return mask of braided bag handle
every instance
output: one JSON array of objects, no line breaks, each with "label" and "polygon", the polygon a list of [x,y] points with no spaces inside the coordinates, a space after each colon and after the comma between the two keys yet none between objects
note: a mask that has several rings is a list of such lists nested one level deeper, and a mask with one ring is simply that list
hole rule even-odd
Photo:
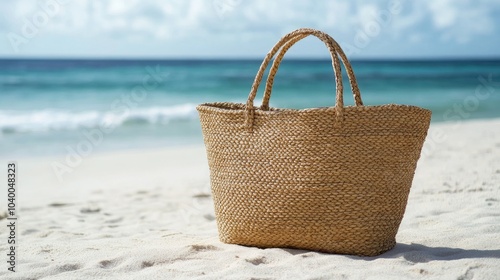
[{"label": "braided bag handle", "polygon": [[[284,56],[292,45],[310,35],[302,34],[304,35],[299,35],[291,39],[282,47],[280,52],[275,58],[270,70],[266,83],[263,100],[262,101],[261,110],[269,110],[269,101],[274,81],[275,75]],[[340,57],[346,69],[356,106],[362,106],[363,104],[356,78],[354,72],[350,63],[345,54],[338,43],[330,36],[326,34],[335,46],[337,53]]]},{"label": "braided bag handle", "polygon": [[341,56],[342,61],[347,71],[356,106],[363,105],[355,76],[351,66],[344,53],[336,41],[327,34],[318,30],[306,28],[301,28],[290,33],[281,38],[265,57],[258,71],[256,76],[246,103],[246,126],[248,130],[252,131],[255,108],[253,104],[259,86],[261,82],[266,68],[276,53],[281,49],[272,66],[266,84],[266,88],[261,108],[263,110],[268,110],[273,81],[283,57],[290,47],[300,40],[310,35],[312,35],[324,42],[330,53],[336,82],[336,97],[335,108],[337,120],[336,125],[340,125],[344,106],[343,101],[343,85],[339,58],[337,54]]}]

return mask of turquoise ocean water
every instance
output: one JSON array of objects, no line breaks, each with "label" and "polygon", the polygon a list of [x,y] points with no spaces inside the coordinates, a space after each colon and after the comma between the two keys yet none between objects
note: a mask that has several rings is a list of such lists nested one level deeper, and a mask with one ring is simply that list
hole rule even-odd
[{"label": "turquoise ocean water", "polygon": [[[220,101],[245,102],[261,60],[12,60],[0,60],[0,157],[5,158],[67,154],[68,150],[87,149],[85,141],[92,141],[92,152],[129,149],[139,149],[198,144],[203,142],[195,107],[198,103]],[[421,106],[432,110],[434,122],[500,117],[500,60],[465,60],[395,61],[354,61],[353,65],[365,105],[375,105],[393,103]],[[333,106],[335,101],[333,75],[330,60],[291,60],[284,61],[276,77],[271,103],[272,107],[300,108]],[[348,104],[353,104],[351,93],[346,90],[345,99]],[[255,104],[260,104],[260,96]]]}]

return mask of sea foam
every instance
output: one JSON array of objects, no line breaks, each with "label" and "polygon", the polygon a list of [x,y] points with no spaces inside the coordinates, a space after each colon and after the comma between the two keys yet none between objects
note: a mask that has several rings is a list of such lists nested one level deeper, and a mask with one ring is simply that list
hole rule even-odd
[{"label": "sea foam", "polygon": [[20,111],[0,110],[0,131],[2,134],[15,133],[38,132],[68,130],[74,130],[85,127],[88,128],[103,125],[114,127],[130,125],[166,125],[172,122],[195,120],[197,118],[196,105],[187,103],[172,106],[158,107],[143,107],[137,108],[103,111],[92,110],[84,111],[74,111],[49,109],[30,111]]}]

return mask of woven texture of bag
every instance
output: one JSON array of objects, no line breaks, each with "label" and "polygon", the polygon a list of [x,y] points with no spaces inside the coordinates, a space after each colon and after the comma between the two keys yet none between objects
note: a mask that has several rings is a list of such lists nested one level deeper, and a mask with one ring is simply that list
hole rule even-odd
[{"label": "woven texture of bag", "polygon": [[[304,28],[292,32],[283,37],[266,56],[257,74],[246,104],[230,103],[209,103],[198,105],[198,109],[210,169],[211,185],[220,240],[227,243],[261,247],[285,247],[306,249],[334,253],[372,256],[380,254],[395,246],[395,237],[404,213],[417,162],[430,124],[431,111],[414,106],[398,105],[364,106],[351,65],[336,41],[328,35],[318,30]],[[313,35],[323,41],[331,55],[336,84],[335,106],[297,110],[270,108],[269,103],[274,76],[285,53],[293,44],[309,35]],[[347,71],[356,106],[344,106],[341,67],[341,59]],[[269,72],[262,105],[256,108],[253,102],[266,68],[274,56],[274,61]]]}]

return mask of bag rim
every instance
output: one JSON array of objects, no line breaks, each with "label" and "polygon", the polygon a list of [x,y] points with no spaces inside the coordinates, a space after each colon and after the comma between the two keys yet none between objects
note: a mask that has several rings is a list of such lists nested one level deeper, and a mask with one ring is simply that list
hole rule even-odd
[{"label": "bag rim", "polygon": [[[244,113],[247,111],[246,104],[233,102],[211,102],[199,104],[196,108],[198,112],[210,112],[226,114]],[[368,111],[391,110],[402,110],[426,112],[430,114],[433,112],[428,109],[412,105],[392,104],[385,104],[383,105],[373,105],[351,106],[344,106],[343,110],[352,111],[356,111],[358,110],[363,111],[370,110]],[[301,109],[287,108],[282,108],[270,107],[267,111],[254,106],[255,113],[263,114],[292,113],[299,114],[313,112],[317,113],[322,112],[335,111],[336,109],[335,104],[334,106],[320,107],[314,107]]]}]

